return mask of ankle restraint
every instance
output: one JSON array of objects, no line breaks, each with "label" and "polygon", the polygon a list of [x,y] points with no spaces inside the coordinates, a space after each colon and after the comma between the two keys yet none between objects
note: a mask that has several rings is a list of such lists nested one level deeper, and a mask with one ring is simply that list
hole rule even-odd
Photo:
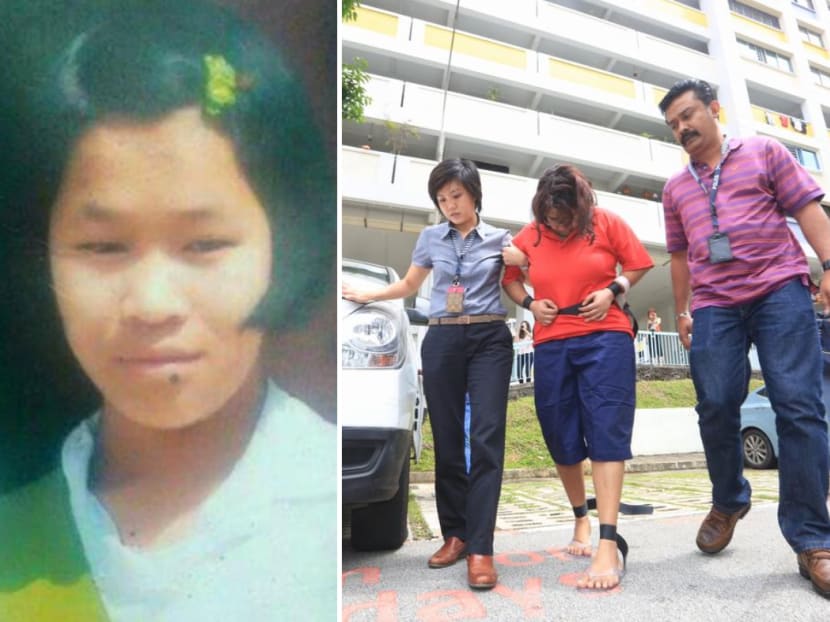
[{"label": "ankle restraint", "polygon": [[599,539],[611,540],[616,541],[617,539],[617,529],[616,525],[606,524],[599,524]]},{"label": "ankle restraint", "polygon": [[580,506],[573,506],[573,513],[576,518],[581,518],[587,516],[589,507],[588,509],[588,503],[584,503]]}]

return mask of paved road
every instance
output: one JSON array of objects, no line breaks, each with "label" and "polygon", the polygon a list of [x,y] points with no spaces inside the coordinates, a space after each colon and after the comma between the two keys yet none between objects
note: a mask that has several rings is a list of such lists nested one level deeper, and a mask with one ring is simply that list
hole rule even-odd
[{"label": "paved road", "polygon": [[[739,524],[732,544],[718,556],[703,556],[694,545],[695,532],[709,505],[709,486],[704,470],[627,474],[624,501],[651,501],[657,510],[652,517],[621,517],[620,530],[630,543],[629,568],[621,587],[606,593],[581,592],[572,587],[587,561],[567,555],[561,547],[570,537],[570,515],[558,480],[504,482],[496,537],[497,560],[501,582],[493,592],[471,592],[466,586],[466,564],[439,570],[427,569],[426,559],[441,544],[437,538],[408,541],[399,551],[381,554],[355,553],[343,542],[343,622],[471,620],[521,620],[656,621],[689,622],[731,620],[816,622],[830,620],[830,602],[816,595],[797,572],[795,557],[780,535],[776,521],[777,471],[747,472],[754,488],[753,509]],[[412,486],[427,525],[438,534],[429,484]]]}]

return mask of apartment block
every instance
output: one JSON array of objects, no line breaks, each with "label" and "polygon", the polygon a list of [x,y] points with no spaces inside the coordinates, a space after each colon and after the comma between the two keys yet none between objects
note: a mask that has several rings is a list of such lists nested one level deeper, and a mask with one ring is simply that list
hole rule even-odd
[{"label": "apartment block", "polygon": [[648,306],[656,306],[663,317],[673,317],[660,197],[665,180],[688,161],[665,124],[656,104],[675,81],[689,77],[703,78],[714,86],[723,107],[721,122],[728,135],[764,134],[780,140],[825,188],[830,180],[830,1],[818,0],[368,0],[361,2],[357,19],[342,26],[343,61],[365,58],[370,76],[367,86],[371,100],[362,123],[344,122],[340,170],[343,207],[343,255],[394,266],[402,274],[407,268],[418,231],[438,218],[425,190],[429,170],[444,157],[464,157],[474,160],[481,170],[484,195],[482,217],[489,222],[516,230],[530,220],[530,202],[538,177],[550,164],[568,162],[579,166],[593,182],[600,205],[623,216],[653,255],[656,266],[633,292],[634,310],[643,317]]}]

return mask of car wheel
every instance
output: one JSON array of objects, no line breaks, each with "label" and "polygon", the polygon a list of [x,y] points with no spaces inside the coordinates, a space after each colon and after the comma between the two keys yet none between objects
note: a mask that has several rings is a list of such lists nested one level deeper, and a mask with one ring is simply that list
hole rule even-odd
[{"label": "car wheel", "polygon": [[367,507],[352,510],[351,517],[351,543],[353,548],[360,551],[394,550],[400,548],[406,539],[408,532],[407,515],[409,495],[410,460],[408,455],[404,462],[399,481],[399,487],[397,493],[388,501],[372,504]]},{"label": "car wheel", "polygon": [[744,464],[746,467],[758,469],[767,469],[773,466],[775,462],[775,455],[769,438],[762,431],[755,429],[747,429],[742,433]]}]

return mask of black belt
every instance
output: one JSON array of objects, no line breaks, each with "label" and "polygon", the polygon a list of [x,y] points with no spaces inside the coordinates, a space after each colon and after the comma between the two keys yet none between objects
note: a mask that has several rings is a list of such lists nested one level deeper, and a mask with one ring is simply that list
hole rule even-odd
[{"label": "black belt", "polygon": [[581,312],[582,303],[577,303],[568,307],[560,308],[557,313],[559,315],[579,315]]}]

